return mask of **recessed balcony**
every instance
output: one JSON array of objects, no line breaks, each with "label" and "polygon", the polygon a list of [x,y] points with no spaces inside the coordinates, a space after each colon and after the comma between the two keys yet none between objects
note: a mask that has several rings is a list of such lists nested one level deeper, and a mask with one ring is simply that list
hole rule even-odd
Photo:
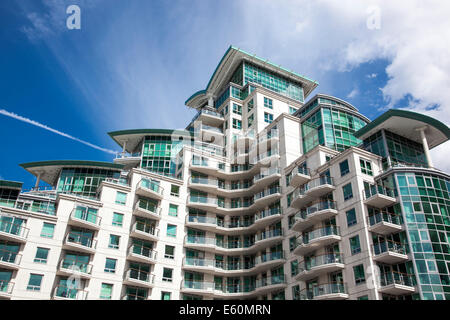
[{"label": "recessed balcony", "polygon": [[9,269],[15,269],[15,270],[19,269],[19,266],[21,261],[22,255],[15,252],[4,249],[0,249],[0,267],[6,268]]},{"label": "recessed balcony", "polygon": [[57,285],[59,286],[56,286],[53,292],[52,298],[55,300],[86,300],[88,292],[83,289],[67,286]]},{"label": "recessed balcony", "polygon": [[380,211],[372,215],[368,216],[369,231],[383,235],[386,235],[398,232],[402,230],[402,225],[403,223],[401,215],[394,214],[384,211]]},{"label": "recessed balcony", "polygon": [[64,258],[66,259],[61,260],[59,265],[58,272],[60,274],[67,276],[71,276],[73,275],[78,276],[82,278],[89,279],[91,276],[93,264],[81,263],[81,262],[70,259]]},{"label": "recessed balcony", "polygon": [[159,185],[159,181],[153,181],[148,179],[142,178],[139,182],[136,188],[136,194],[144,197],[148,197],[153,199],[160,200],[163,198],[163,194],[164,188],[163,188]]},{"label": "recessed balcony", "polygon": [[84,207],[77,207],[72,210],[69,219],[69,224],[74,226],[98,230],[100,229],[101,217],[97,215],[97,209],[95,209]]},{"label": "recessed balcony", "polygon": [[0,280],[0,298],[5,299],[10,299],[12,296],[12,292],[14,288],[14,282],[13,282],[9,280],[8,281],[4,280]]},{"label": "recessed balcony", "polygon": [[83,236],[77,233],[69,232],[66,236],[65,240],[63,244],[63,248],[66,249],[84,252],[87,253],[95,253],[96,250],[97,240],[93,239],[92,238],[87,236]]},{"label": "recessed balcony", "polygon": [[335,226],[331,226],[327,227],[321,228],[309,232],[305,232],[297,238],[297,246],[294,250],[294,254],[299,255],[305,255],[313,251],[318,249],[332,244],[337,242],[341,240],[340,231],[339,227]]},{"label": "recessed balcony", "polygon": [[290,183],[289,185],[293,187],[298,187],[302,185],[303,185],[311,180],[310,169],[305,167],[301,167],[297,166],[291,173]]},{"label": "recessed balcony", "polygon": [[152,202],[139,199],[134,206],[133,214],[137,216],[145,218],[149,218],[159,220],[161,219],[161,207],[157,206],[157,204]]},{"label": "recessed balcony", "polygon": [[154,274],[140,270],[131,268],[129,268],[125,273],[124,279],[124,283],[127,284],[135,286],[148,287],[152,288],[154,285]]},{"label": "recessed balcony", "polygon": [[127,259],[131,261],[139,262],[144,263],[148,263],[155,264],[156,262],[157,252],[151,248],[140,245],[133,244],[128,248],[128,252]]},{"label": "recessed balcony", "polygon": [[407,248],[405,244],[395,242],[391,241],[383,241],[373,245],[373,260],[379,262],[387,264],[395,264],[403,262],[409,260],[407,253]]},{"label": "recessed balcony", "polygon": [[380,285],[379,292],[394,295],[402,295],[414,293],[416,290],[415,285],[414,276],[410,274],[394,272],[390,272],[388,273],[384,273],[380,274]]},{"label": "recessed balcony", "polygon": [[371,185],[363,191],[363,198],[366,205],[378,208],[383,208],[395,204],[397,201],[395,197],[393,189],[386,188],[379,185]]},{"label": "recessed balcony", "polygon": [[343,270],[345,266],[342,255],[339,253],[333,253],[331,254],[327,254],[316,256],[309,257],[305,257],[305,260],[300,263],[298,267],[299,272],[295,277],[296,280],[305,281],[309,280],[324,274],[338,271]]},{"label": "recessed balcony", "polygon": [[156,225],[152,224],[145,223],[138,221],[137,221],[133,224],[130,236],[145,240],[149,240],[156,241],[158,240],[159,233],[159,229],[154,226]]},{"label": "recessed balcony", "polygon": [[6,222],[6,219],[1,220],[0,218],[0,239],[2,240],[11,241],[15,241],[23,243],[25,243],[27,240],[29,229],[20,224],[15,223],[7,221]]},{"label": "recessed balcony", "polygon": [[301,209],[295,216],[295,221],[292,227],[293,231],[301,232],[306,229],[322,221],[332,218],[338,214],[336,202],[334,201],[321,201],[313,204],[305,208]]}]

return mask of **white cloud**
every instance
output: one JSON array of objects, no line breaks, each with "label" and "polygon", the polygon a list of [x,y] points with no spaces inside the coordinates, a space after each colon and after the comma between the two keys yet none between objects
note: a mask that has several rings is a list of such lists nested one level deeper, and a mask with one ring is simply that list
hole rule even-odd
[{"label": "white cloud", "polygon": [[378,74],[376,73],[372,73],[365,76],[370,79],[376,78]]},{"label": "white cloud", "polygon": [[347,96],[347,98],[351,98],[349,99],[356,97],[359,93],[359,92],[358,88],[354,88]]}]

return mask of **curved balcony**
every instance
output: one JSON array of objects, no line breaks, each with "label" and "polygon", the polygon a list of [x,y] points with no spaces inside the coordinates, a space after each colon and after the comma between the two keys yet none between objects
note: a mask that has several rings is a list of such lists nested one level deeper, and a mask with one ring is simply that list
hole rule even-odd
[{"label": "curved balcony", "polygon": [[409,260],[407,253],[407,249],[406,244],[396,242],[387,240],[377,243],[372,246],[374,255],[373,258],[374,261],[380,262],[388,264],[394,264],[404,262]]},{"label": "curved balcony", "polygon": [[305,289],[301,291],[299,296],[299,300],[341,300],[348,299],[349,296],[347,292],[346,285],[342,283],[328,283],[324,284],[320,284],[315,286],[311,289]]},{"label": "curved balcony", "polygon": [[294,168],[290,174],[291,175],[290,186],[294,187],[298,187],[302,185],[303,185],[311,180],[310,169],[308,168],[298,166]]},{"label": "curved balcony", "polygon": [[214,273],[215,264],[215,260],[208,259],[192,258],[184,257],[182,267],[184,270],[188,270],[197,272]]},{"label": "curved balcony", "polygon": [[15,270],[19,269],[20,262],[21,262],[22,255],[15,252],[4,249],[0,249],[0,267],[2,267],[10,269],[15,269]]},{"label": "curved balcony", "polygon": [[208,159],[197,159],[195,158],[191,160],[189,167],[192,171],[193,170],[209,175],[218,173],[219,167],[219,162],[214,160]]},{"label": "curved balcony", "polygon": [[219,113],[212,110],[206,109],[201,109],[194,117],[191,121],[191,122],[196,121],[196,120],[208,125],[218,126],[222,124],[223,124],[224,119],[223,115]]},{"label": "curved balcony", "polygon": [[97,240],[90,238],[92,237],[82,236],[77,233],[75,233],[69,232],[66,236],[65,240],[63,244],[63,248],[66,249],[84,252],[87,253],[95,253],[96,250]]},{"label": "curved balcony", "polygon": [[149,218],[159,220],[161,219],[161,207],[158,207],[157,205],[147,201],[143,201],[141,198],[134,206],[133,213],[134,215],[139,216],[145,218]]},{"label": "curved balcony", "polygon": [[10,281],[2,280],[0,280],[0,297],[4,299],[10,299],[12,295],[12,292],[14,288],[14,282]]},{"label": "curved balcony", "polygon": [[18,224],[6,221],[1,221],[0,219],[0,239],[10,241],[15,241],[19,242],[24,243],[26,242],[28,237],[29,229],[20,224]]},{"label": "curved balcony", "polygon": [[332,218],[338,214],[336,202],[334,201],[323,201],[311,205],[303,209],[295,215],[295,221],[292,227],[293,231],[301,232],[306,229],[322,221]]},{"label": "curved balcony", "polygon": [[68,259],[64,258],[66,259],[61,260],[59,264],[58,270],[58,274],[69,276],[75,275],[81,277],[81,278],[90,279],[92,271],[93,265],[91,264],[82,263],[72,259]]},{"label": "curved balcony", "polygon": [[185,222],[187,227],[199,228],[203,230],[214,231],[215,231],[217,226],[218,226],[218,222],[216,217],[200,216],[187,215],[186,218],[186,222]]},{"label": "curved balcony", "polygon": [[256,156],[252,158],[250,163],[255,164],[270,164],[273,160],[278,159],[280,158],[279,151],[277,148],[276,149],[272,149],[262,154]]},{"label": "curved balcony", "polygon": [[[114,163],[122,164],[127,165],[135,165],[140,163],[141,159],[141,154],[140,152],[132,153],[121,152],[116,154],[116,158],[114,159]],[[107,182],[111,182],[111,179],[110,181]],[[110,179],[112,178],[107,178]],[[118,183],[121,184],[123,183]],[[129,184],[124,184],[127,185]]]},{"label": "curved balcony", "polygon": [[335,190],[334,182],[332,177],[327,176],[323,176],[310,181],[294,190],[293,196],[293,200],[291,206],[295,207],[300,208],[306,204],[331,192]]},{"label": "curved balcony", "polygon": [[384,211],[380,211],[375,214],[368,216],[369,231],[383,235],[386,235],[398,232],[402,230],[402,226],[403,222],[402,220],[402,216],[394,214]]},{"label": "curved balcony", "polygon": [[258,144],[267,143],[270,145],[272,145],[272,143],[277,143],[279,140],[279,133],[278,129],[271,129],[271,130],[262,135],[258,137]]},{"label": "curved balcony", "polygon": [[272,184],[277,181],[281,178],[281,171],[279,167],[275,167],[269,168],[262,167],[259,171],[261,172],[254,176],[253,181],[253,185],[258,188],[264,188],[264,187]]},{"label": "curved balcony", "polygon": [[261,228],[269,225],[276,221],[282,217],[282,212],[283,212],[281,207],[274,207],[259,212],[255,215],[255,219],[253,225],[255,225],[255,227]]},{"label": "curved balcony", "polygon": [[252,271],[259,272],[270,269],[282,264],[286,261],[284,252],[282,251],[278,251],[280,252],[275,252],[267,253],[257,256],[256,256],[254,265],[250,268]]},{"label": "curved balcony", "polygon": [[133,224],[130,235],[137,238],[147,240],[157,241],[158,239],[159,233],[159,229],[154,226],[156,225],[144,223],[137,221]]},{"label": "curved balcony", "polygon": [[283,275],[273,276],[266,278],[257,279],[255,285],[255,293],[260,294],[265,294],[271,291],[278,290],[286,287],[287,285],[286,278],[284,274]]},{"label": "curved balcony", "polygon": [[269,246],[278,242],[283,239],[283,230],[279,229],[275,229],[273,230],[263,231],[256,236],[254,245],[258,247],[265,246]]},{"label": "curved balcony", "polygon": [[207,125],[201,124],[199,127],[199,131],[201,135],[201,140],[203,141],[210,142],[219,141],[223,140],[223,132],[222,128]]},{"label": "curved balcony", "polygon": [[213,192],[217,190],[218,188],[218,180],[216,179],[212,179],[205,177],[193,177],[191,176],[188,180],[188,187],[192,187],[198,190],[206,192]]},{"label": "curved balcony", "polygon": [[305,255],[313,251],[328,245],[332,244],[341,240],[340,231],[339,227],[334,226],[326,227],[307,232],[297,238],[297,246],[294,250],[294,254],[299,255]]},{"label": "curved balcony", "polygon": [[329,273],[341,270],[345,267],[343,258],[340,253],[334,253],[330,254],[326,254],[310,257],[305,261],[300,262],[298,268],[298,273],[295,277],[296,280],[305,281],[312,279],[319,276],[323,274]]},{"label": "curved balcony", "polygon": [[215,286],[214,282],[196,281],[192,281],[184,280],[181,282],[181,286],[180,291],[184,293],[196,294],[205,295],[213,295]]},{"label": "curved balcony", "polygon": [[127,259],[129,260],[138,262],[155,264],[156,262],[157,252],[151,248],[140,245],[137,245],[133,244],[128,248],[128,252]]},{"label": "curved balcony", "polygon": [[260,209],[265,207],[281,198],[281,187],[279,186],[275,186],[258,193],[254,195],[252,207],[256,209]]},{"label": "curved balcony", "polygon": [[162,188],[159,184],[159,182],[152,181],[148,179],[142,178],[137,185],[136,190],[136,194],[144,197],[148,197],[153,199],[160,200],[163,198],[163,192],[164,188]]},{"label": "curved balcony", "polygon": [[402,295],[414,293],[416,291],[414,275],[404,273],[392,272],[384,273],[380,274],[380,285],[379,292],[394,295]]},{"label": "curved balcony", "polygon": [[154,274],[140,270],[131,268],[130,268],[126,270],[124,278],[124,283],[127,284],[135,286],[148,287],[152,288],[154,285]]},{"label": "curved balcony", "polygon": [[392,189],[386,188],[380,185],[371,185],[363,191],[363,195],[364,203],[367,205],[378,208],[383,208],[395,204],[397,201],[395,197],[394,191]]},{"label": "curved balcony", "polygon": [[77,288],[68,286],[57,285],[59,286],[56,286],[53,292],[52,298],[56,300],[86,300],[88,292],[82,289]]},{"label": "curved balcony", "polygon": [[186,235],[184,241],[184,246],[187,247],[194,249],[205,250],[209,250],[213,252],[214,252],[216,244],[216,239],[211,237],[206,237],[196,236]]},{"label": "curved balcony", "polygon": [[[95,213],[89,211],[89,208],[74,208],[71,213],[69,217],[69,224],[75,226],[83,228],[86,228],[98,230],[100,229],[101,217]],[[88,209],[86,210],[81,210],[83,209]]]}]

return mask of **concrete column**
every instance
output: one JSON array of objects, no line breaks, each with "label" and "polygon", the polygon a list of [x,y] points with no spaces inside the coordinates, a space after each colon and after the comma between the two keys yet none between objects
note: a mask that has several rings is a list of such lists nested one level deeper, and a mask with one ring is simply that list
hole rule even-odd
[{"label": "concrete column", "polygon": [[433,165],[429,149],[425,133],[425,131],[427,127],[425,126],[423,127],[415,129],[420,132],[420,134],[425,155],[428,165],[429,168],[433,168]]},{"label": "concrete column", "polygon": [[35,187],[33,188],[37,189],[39,187],[41,176],[41,172],[39,172],[36,178],[36,180]]},{"label": "concrete column", "polygon": [[126,152],[126,146],[127,142],[126,139],[123,143],[123,149],[122,153],[125,154]]},{"label": "concrete column", "polygon": [[384,129],[382,129],[381,132],[382,132],[382,136],[383,144],[386,154],[388,166],[389,168],[392,167],[392,164],[390,155],[387,143]]}]

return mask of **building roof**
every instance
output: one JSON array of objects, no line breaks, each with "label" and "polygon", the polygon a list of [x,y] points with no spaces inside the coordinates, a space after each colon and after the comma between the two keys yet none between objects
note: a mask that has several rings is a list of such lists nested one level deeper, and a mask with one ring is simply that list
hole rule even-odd
[{"label": "building roof", "polygon": [[5,180],[0,180],[0,187],[5,188],[13,189],[17,189],[21,190],[22,188],[23,183],[21,182]]},{"label": "building roof", "polygon": [[355,136],[363,140],[380,130],[385,129],[392,132],[416,142],[422,143],[420,132],[416,130],[417,128],[426,127],[425,134],[427,139],[428,145],[430,149],[450,139],[450,130],[447,125],[431,117],[418,113],[410,111],[395,109],[391,109],[383,114],[367,125],[355,133]]},{"label": "building roof", "polygon": [[74,160],[54,160],[48,161],[33,162],[20,164],[20,166],[36,177],[41,175],[40,179],[45,182],[51,185],[56,185],[59,175],[62,169],[66,167],[75,168],[87,168],[107,169],[120,171],[124,167],[122,164],[118,164],[107,162],[94,161]]},{"label": "building roof", "polygon": [[278,74],[290,80],[301,84],[303,88],[305,99],[317,86],[319,83],[295,72],[274,64],[267,60],[256,56],[233,46],[230,46],[227,50],[214,71],[206,87],[206,89],[198,91],[186,100],[185,104],[190,107],[198,108],[208,101],[208,96],[216,96],[225,84],[225,81],[228,81],[230,76],[230,72],[233,72],[240,63],[245,60],[263,68]]},{"label": "building roof", "polygon": [[136,149],[141,141],[145,136],[156,135],[164,135],[177,137],[181,136],[192,137],[193,133],[184,130],[162,129],[132,129],[128,130],[125,130],[110,132],[108,134],[122,149],[124,144],[126,140],[126,151],[130,153],[138,152]]}]

